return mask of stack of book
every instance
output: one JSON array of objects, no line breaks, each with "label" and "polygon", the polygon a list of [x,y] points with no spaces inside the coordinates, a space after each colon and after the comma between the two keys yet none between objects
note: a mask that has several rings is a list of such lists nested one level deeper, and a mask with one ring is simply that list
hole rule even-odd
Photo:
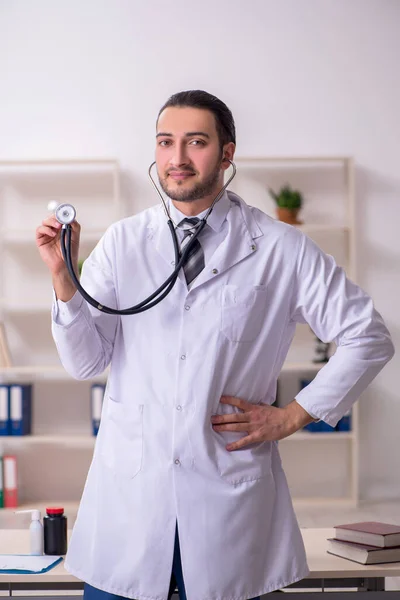
[{"label": "stack of book", "polygon": [[335,526],[335,538],[328,538],[328,553],[348,559],[361,564],[372,564],[400,562],[400,525],[396,525],[379,522],[360,522]]}]

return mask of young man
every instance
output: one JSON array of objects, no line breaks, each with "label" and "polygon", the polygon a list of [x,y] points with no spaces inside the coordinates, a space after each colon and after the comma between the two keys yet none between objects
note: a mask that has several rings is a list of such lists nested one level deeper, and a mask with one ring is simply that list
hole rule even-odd
[{"label": "young man", "polygon": [[[142,600],[169,598],[177,580],[180,597],[195,600],[247,600],[307,577],[308,569],[303,545],[280,460],[277,441],[288,436],[316,418],[335,425],[394,353],[389,333],[367,294],[346,278],[342,269],[296,228],[277,222],[228,191],[216,204],[171,293],[160,304],[138,315],[122,316],[103,314],[83,301],[69,277],[59,247],[59,226],[52,216],[37,229],[37,246],[52,275],[55,296],[52,314],[54,338],[65,369],[78,380],[95,376],[111,364],[101,425],[66,562],[67,569],[86,582],[85,598],[120,596]],[[223,174],[235,154],[235,126],[230,110],[220,100],[201,90],[174,94],[159,112],[156,136],[156,162],[160,183],[169,200],[169,210],[183,247],[223,186]],[[137,304],[155,290],[171,273],[175,255],[164,212],[160,205],[111,225],[83,267],[82,286],[102,304],[122,309]],[[298,322],[307,322],[321,340],[336,340],[337,351],[312,382],[286,408],[273,408],[277,380]],[[79,248],[79,224],[73,223],[75,266]]]}]

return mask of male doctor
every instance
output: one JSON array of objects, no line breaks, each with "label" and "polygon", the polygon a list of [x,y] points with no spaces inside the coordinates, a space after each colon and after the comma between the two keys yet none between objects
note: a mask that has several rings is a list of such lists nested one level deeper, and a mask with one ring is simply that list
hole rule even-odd
[{"label": "male doctor", "polygon": [[[218,201],[171,293],[157,306],[136,316],[105,315],[85,302],[70,279],[60,251],[60,225],[50,216],[37,228],[36,241],[41,256],[51,272],[55,295],[52,313],[52,331],[62,363],[75,379],[90,379],[111,365],[99,434],[66,560],[66,569],[85,582],[86,600],[107,600],[118,597],[146,600],[167,600],[177,583],[181,600],[249,600],[307,577],[307,562],[279,454],[278,442],[317,418],[335,426],[394,353],[388,332],[370,297],[347,278],[343,270],[298,229],[274,220],[228,190]],[[223,185],[223,176],[235,152],[235,127],[231,112],[221,100],[200,90],[175,93],[160,110],[156,131],[156,159],[159,181],[166,195],[180,242],[185,245]],[[157,206],[112,224],[84,264],[81,284],[100,303],[120,309],[130,307],[148,296],[170,275],[175,253],[163,209]],[[286,408],[273,407],[277,380],[298,323],[308,323],[320,339],[337,343],[337,351],[316,377]],[[73,260],[77,271],[80,225],[73,223]]]}]

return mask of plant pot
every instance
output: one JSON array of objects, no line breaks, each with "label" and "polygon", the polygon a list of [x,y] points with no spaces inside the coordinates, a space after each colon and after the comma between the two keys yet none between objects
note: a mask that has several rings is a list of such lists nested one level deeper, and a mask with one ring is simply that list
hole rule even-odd
[{"label": "plant pot", "polygon": [[299,208],[294,209],[290,209],[281,207],[277,207],[277,215],[279,220],[292,225],[298,225],[302,224],[302,221],[298,220],[297,216],[300,210]]}]

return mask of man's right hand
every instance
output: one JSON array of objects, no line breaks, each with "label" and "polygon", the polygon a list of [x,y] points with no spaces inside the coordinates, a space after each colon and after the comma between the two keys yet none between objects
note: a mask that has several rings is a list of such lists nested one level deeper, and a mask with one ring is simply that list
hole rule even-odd
[{"label": "man's right hand", "polygon": [[[58,299],[65,301],[65,302],[72,298],[76,291],[76,287],[70,278],[69,273],[62,254],[60,240],[62,226],[53,215],[45,219],[42,223],[36,230],[36,244],[42,259],[49,269],[53,278],[53,286]],[[75,220],[72,224],[71,257],[75,272],[78,278],[78,260],[79,252],[80,224]]]},{"label": "man's right hand", "polygon": [[[60,241],[62,226],[53,215],[45,219],[42,223],[36,230],[36,244],[39,250],[40,256],[49,269],[53,276],[57,276],[68,271],[63,258]],[[72,241],[71,245],[72,261],[77,274],[78,258],[79,252],[80,224],[75,220],[72,224]]]}]

